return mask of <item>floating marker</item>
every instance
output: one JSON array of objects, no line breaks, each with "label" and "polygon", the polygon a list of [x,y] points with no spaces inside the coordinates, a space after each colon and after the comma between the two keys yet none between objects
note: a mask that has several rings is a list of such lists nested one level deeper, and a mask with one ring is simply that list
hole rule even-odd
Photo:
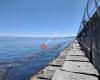
[{"label": "floating marker", "polygon": [[42,43],[40,47],[43,49],[47,48],[47,45],[44,43]]}]

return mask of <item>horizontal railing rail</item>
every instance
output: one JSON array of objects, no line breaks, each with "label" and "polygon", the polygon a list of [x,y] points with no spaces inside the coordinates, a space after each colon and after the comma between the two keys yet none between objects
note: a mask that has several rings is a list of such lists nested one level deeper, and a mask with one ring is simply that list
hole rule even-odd
[{"label": "horizontal railing rail", "polygon": [[90,51],[91,50],[88,46],[84,44],[80,41],[77,41],[80,43],[87,49]]}]

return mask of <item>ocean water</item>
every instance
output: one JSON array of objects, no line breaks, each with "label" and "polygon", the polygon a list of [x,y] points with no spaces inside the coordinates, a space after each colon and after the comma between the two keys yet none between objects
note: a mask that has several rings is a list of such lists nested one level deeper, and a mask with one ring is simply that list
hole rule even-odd
[{"label": "ocean water", "polygon": [[41,49],[40,44],[48,40],[50,38],[43,38],[27,37],[0,37],[0,80],[29,80],[29,78],[41,69],[51,60],[61,52],[68,44],[69,43],[74,39],[72,38],[66,38],[68,37],[60,38],[55,38],[48,42],[47,47],[46,49]]}]

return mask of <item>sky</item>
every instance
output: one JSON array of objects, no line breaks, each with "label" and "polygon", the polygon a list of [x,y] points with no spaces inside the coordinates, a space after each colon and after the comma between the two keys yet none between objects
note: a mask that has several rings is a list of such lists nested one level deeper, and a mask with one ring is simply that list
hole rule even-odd
[{"label": "sky", "polygon": [[0,0],[0,36],[51,36],[55,34],[56,32],[56,36],[65,36],[63,37],[72,36],[76,36],[81,20],[83,15],[84,9],[86,5],[87,0]]}]

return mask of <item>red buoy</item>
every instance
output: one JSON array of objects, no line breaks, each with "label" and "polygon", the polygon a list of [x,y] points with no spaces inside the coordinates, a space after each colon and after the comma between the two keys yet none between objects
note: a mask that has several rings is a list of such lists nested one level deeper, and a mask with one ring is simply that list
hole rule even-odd
[{"label": "red buoy", "polygon": [[43,49],[47,48],[47,45],[46,44],[42,43],[40,47]]}]

